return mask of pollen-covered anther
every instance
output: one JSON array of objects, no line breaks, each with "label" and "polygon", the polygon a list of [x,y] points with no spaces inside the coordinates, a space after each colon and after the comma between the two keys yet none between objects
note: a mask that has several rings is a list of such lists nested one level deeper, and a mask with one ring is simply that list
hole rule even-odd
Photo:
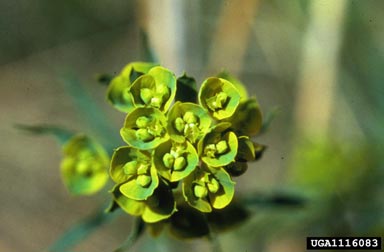
[{"label": "pollen-covered anther", "polygon": [[196,184],[193,189],[193,190],[195,197],[199,198],[203,198],[207,196],[208,195],[208,191],[206,187],[198,184]]}]

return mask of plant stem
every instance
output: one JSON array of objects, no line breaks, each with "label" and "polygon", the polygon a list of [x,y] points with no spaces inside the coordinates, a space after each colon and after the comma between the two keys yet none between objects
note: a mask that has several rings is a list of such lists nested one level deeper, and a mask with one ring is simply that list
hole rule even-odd
[{"label": "plant stem", "polygon": [[137,217],[134,222],[132,227],[131,232],[127,239],[124,242],[118,249],[114,250],[114,252],[121,252],[128,251],[135,243],[141,235],[142,235],[145,228],[145,224],[141,218],[142,217]]}]

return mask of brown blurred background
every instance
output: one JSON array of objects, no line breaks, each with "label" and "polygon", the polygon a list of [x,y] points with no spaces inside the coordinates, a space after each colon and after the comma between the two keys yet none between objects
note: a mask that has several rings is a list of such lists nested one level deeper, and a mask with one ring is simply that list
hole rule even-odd
[{"label": "brown blurred background", "polygon": [[[243,225],[218,237],[223,251],[259,251],[274,252],[305,251],[305,237],[311,235],[369,235],[384,236],[383,177],[384,115],[384,1],[322,0],[270,0],[222,0],[202,1],[198,0],[122,1],[68,1],[28,0],[8,1],[0,0],[0,138],[1,196],[0,219],[0,251],[45,251],[62,233],[94,212],[108,201],[106,192],[90,197],[74,197],[69,195],[61,182],[59,168],[61,157],[60,147],[51,136],[33,136],[14,129],[15,124],[53,124],[91,135],[106,143],[106,135],[119,138],[119,130],[125,116],[108,105],[105,99],[105,87],[97,83],[95,76],[100,73],[117,74],[129,61],[144,60],[144,48],[140,34],[142,30],[146,31],[152,48],[160,62],[178,75],[185,71],[200,83],[207,77],[225,69],[235,75],[247,85],[250,95],[257,96],[265,116],[277,106],[280,110],[266,133],[254,139],[269,146],[262,160],[251,165],[246,175],[237,179],[237,194],[292,192],[307,198],[309,203],[301,209],[270,206],[252,206],[252,217]],[[132,217],[123,215],[102,226],[70,251],[111,251],[119,246],[129,233]],[[210,244],[205,239],[182,242],[164,235],[154,239],[147,234],[133,247],[133,251],[209,251]],[[95,110],[87,112],[65,83],[66,76],[74,76]],[[95,120],[103,117],[103,121],[95,126]]]}]

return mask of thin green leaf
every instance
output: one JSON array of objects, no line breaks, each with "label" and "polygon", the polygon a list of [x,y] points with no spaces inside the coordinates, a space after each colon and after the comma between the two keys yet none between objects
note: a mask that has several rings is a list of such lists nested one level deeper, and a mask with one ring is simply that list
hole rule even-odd
[{"label": "thin green leaf", "polygon": [[103,207],[91,216],[79,222],[66,231],[63,235],[48,248],[48,251],[53,252],[67,252],[71,248],[85,240],[89,235],[101,226],[106,223],[112,220],[121,211],[117,211],[112,214],[106,214]]},{"label": "thin green leaf", "polygon": [[90,129],[93,133],[93,135],[97,136],[105,147],[110,150],[119,143],[121,142],[117,134],[114,134],[115,130],[106,118],[109,117],[101,111],[103,111],[91,96],[84,86],[76,76],[72,74],[68,74],[62,77],[62,81],[64,88],[73,99],[76,105],[81,116],[88,125]]},{"label": "thin green leaf", "polygon": [[308,200],[303,196],[298,194],[288,193],[284,192],[284,193],[262,194],[254,194],[246,196],[242,199],[242,201],[246,206],[251,207],[263,206],[266,207],[304,207],[307,203]]},{"label": "thin green leaf", "polygon": [[17,129],[36,135],[52,135],[57,138],[60,144],[63,144],[69,140],[74,134],[74,133],[66,129],[57,126],[49,125],[42,125],[44,124],[38,125],[32,125],[16,124],[13,126]]},{"label": "thin green leaf", "polygon": [[96,78],[97,82],[98,82],[103,85],[108,86],[114,77],[113,75],[106,73],[102,74],[100,74],[96,75]]}]

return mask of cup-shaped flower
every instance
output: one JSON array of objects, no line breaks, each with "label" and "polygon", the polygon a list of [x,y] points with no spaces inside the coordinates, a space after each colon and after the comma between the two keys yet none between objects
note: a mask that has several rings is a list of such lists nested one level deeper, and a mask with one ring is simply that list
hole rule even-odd
[{"label": "cup-shaped flower", "polygon": [[168,219],[176,211],[176,203],[173,196],[171,189],[163,183],[160,183],[152,195],[146,200],[135,200],[127,197],[121,193],[121,188],[119,189],[120,185],[116,185],[113,189],[112,192],[115,202],[126,212],[134,216],[141,216],[144,221],[148,223],[153,223],[158,222],[162,220]]},{"label": "cup-shaped flower", "polygon": [[230,127],[230,123],[219,123],[211,129],[211,131],[207,134],[199,141],[198,146],[198,155],[202,158],[203,162],[212,167],[221,167],[226,165],[234,161],[237,154],[238,148],[238,142],[236,134],[228,129]]},{"label": "cup-shaped flower", "polygon": [[104,187],[108,179],[108,174],[107,170],[109,163],[108,155],[101,145],[83,135],[76,135],[66,142],[63,148],[63,159],[61,163],[61,172],[63,181],[70,193],[77,195],[87,195],[95,193]]},{"label": "cup-shaped flower", "polygon": [[145,150],[154,148],[163,142],[167,141],[170,138],[166,130],[167,123],[166,118],[163,113],[159,110],[154,108],[136,108],[130,113],[126,117],[125,122],[123,128],[119,131],[124,141],[130,145],[136,148]]},{"label": "cup-shaped flower", "polygon": [[229,117],[233,115],[240,101],[240,94],[239,92],[232,83],[224,79],[215,77],[210,77],[203,82],[198,96],[200,104],[216,119],[221,120]]},{"label": "cup-shaped flower", "polygon": [[120,184],[119,188],[121,192],[125,197],[136,200],[144,200],[151,196],[159,183],[158,175],[155,168],[152,164],[151,153],[126,146],[116,149],[112,157],[110,169],[110,175],[114,182]]},{"label": "cup-shaped flower", "polygon": [[153,157],[154,164],[159,174],[166,179],[171,182],[175,182],[180,180],[184,178],[190,174],[194,170],[198,164],[199,158],[195,149],[191,143],[187,142],[180,143],[170,140],[161,144],[155,149]]},{"label": "cup-shaped flower", "polygon": [[225,120],[232,123],[232,127],[234,131],[241,135],[245,135],[252,136],[256,135],[260,130],[262,125],[262,114],[258,103],[256,99],[252,98],[240,103],[236,110],[235,114],[231,117]]},{"label": "cup-shaped flower", "polygon": [[188,204],[202,212],[211,212],[213,208],[217,209],[221,209],[227,206],[231,201],[234,195],[234,187],[235,183],[231,179],[228,173],[222,168],[209,168],[203,165],[201,168],[196,169],[193,173],[183,180],[182,189],[184,197]]},{"label": "cup-shaped flower", "polygon": [[240,100],[240,102],[245,100],[248,99],[248,93],[246,88],[244,84],[234,76],[230,74],[230,73],[226,71],[222,71],[216,76],[218,77],[226,80],[232,83],[239,92],[241,97]]},{"label": "cup-shaped flower", "polygon": [[132,98],[130,92],[130,88],[134,80],[140,75],[147,73],[152,67],[157,65],[153,63],[143,62],[133,62],[124,67],[120,74],[113,78],[111,82],[108,87],[107,94],[107,99],[114,107],[120,111],[128,113],[130,111],[134,108]]},{"label": "cup-shaped flower", "polygon": [[156,108],[162,111],[167,111],[171,104],[175,96],[176,92],[176,77],[172,72],[165,68],[158,66],[152,68],[148,73],[141,76],[133,83],[130,89],[131,95],[132,95],[133,103],[136,107],[149,107]]},{"label": "cup-shaped flower", "polygon": [[178,142],[183,142],[187,140],[194,144],[198,140],[207,133],[212,122],[210,117],[206,111],[200,106],[196,104],[192,103],[186,103],[176,102],[172,107],[168,113],[168,124],[167,129],[171,138]]}]

